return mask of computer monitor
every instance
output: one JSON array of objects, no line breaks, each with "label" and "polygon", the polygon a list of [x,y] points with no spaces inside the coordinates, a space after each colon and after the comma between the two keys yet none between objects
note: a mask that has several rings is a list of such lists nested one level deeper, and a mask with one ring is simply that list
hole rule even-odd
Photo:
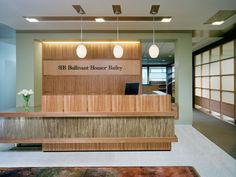
[{"label": "computer monitor", "polygon": [[125,88],[125,95],[138,95],[139,89],[139,83],[126,83]]}]

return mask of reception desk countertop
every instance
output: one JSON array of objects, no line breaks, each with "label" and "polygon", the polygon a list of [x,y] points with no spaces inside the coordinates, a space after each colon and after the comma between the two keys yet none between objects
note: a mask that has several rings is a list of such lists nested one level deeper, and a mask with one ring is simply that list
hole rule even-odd
[{"label": "reception desk countertop", "polygon": [[30,107],[30,110],[26,112],[23,107],[17,107],[1,111],[0,112],[0,117],[7,117],[11,118],[18,117],[26,117],[30,118],[37,117],[125,117],[151,117],[156,116],[164,117],[168,117],[172,116],[177,117],[177,106],[174,104],[172,104],[172,110],[167,112],[42,112],[42,108],[40,107]]}]

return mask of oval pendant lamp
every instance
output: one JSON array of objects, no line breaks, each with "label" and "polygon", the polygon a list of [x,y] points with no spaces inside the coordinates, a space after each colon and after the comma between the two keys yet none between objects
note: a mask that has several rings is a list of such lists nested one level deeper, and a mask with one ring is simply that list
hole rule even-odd
[{"label": "oval pendant lamp", "polygon": [[79,58],[85,58],[87,54],[87,50],[86,46],[82,43],[83,38],[82,31],[82,16],[81,19],[81,24],[80,22],[81,26],[81,42],[78,46],[76,50],[76,53]]},{"label": "oval pendant lamp", "polygon": [[155,33],[154,20],[154,16],[153,18],[153,43],[150,47],[149,50],[149,54],[151,58],[157,58],[159,55],[159,48],[158,47],[155,43]]},{"label": "oval pendant lamp", "polygon": [[121,45],[119,43],[119,32],[118,19],[118,15],[117,18],[117,45],[116,43],[113,49],[113,54],[115,58],[121,58],[123,55],[123,49]]}]

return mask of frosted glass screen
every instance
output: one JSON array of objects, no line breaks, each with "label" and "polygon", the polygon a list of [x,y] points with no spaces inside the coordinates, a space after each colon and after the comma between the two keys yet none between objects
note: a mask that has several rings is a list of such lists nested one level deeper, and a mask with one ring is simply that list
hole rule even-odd
[{"label": "frosted glass screen", "polygon": [[217,62],[209,64],[211,65],[211,75],[220,75],[220,62]]},{"label": "frosted glass screen", "polygon": [[209,61],[209,51],[205,52],[204,51],[203,56],[202,63],[208,63]]},{"label": "frosted glass screen", "polygon": [[[227,107],[227,104],[231,104],[232,108],[236,108],[236,85],[235,81],[236,73],[236,59],[235,61],[236,53],[236,38],[226,43],[220,44],[214,48],[209,49],[200,53],[194,56],[195,72],[194,83],[195,95],[200,97],[200,103],[204,105],[204,106],[199,107],[203,110],[209,110],[211,113],[214,112],[221,116],[226,112],[228,108],[222,109],[221,103],[224,103]],[[212,105],[207,105],[207,99],[212,100]],[[196,101],[194,104],[196,105]]]},{"label": "frosted glass screen", "polygon": [[195,76],[201,76],[201,66],[197,66],[196,68],[195,66]]},{"label": "frosted glass screen", "polygon": [[209,98],[209,90],[205,89],[202,89],[202,97]]},{"label": "frosted glass screen", "polygon": [[221,48],[217,47],[213,49],[212,48],[211,55],[211,61],[221,60],[220,59],[220,49]]},{"label": "frosted glass screen", "polygon": [[212,89],[211,94],[211,99],[216,101],[220,101],[220,91],[213,91]]},{"label": "frosted glass screen", "polygon": [[218,76],[214,77],[211,77],[211,89],[215,89],[219,90],[220,88],[220,77]]},{"label": "frosted glass screen", "polygon": [[201,87],[201,77],[197,77],[196,79],[195,77],[195,87]]},{"label": "frosted glass screen", "polygon": [[234,59],[229,59],[227,60],[223,60],[222,63],[221,67],[222,65],[222,72],[223,76],[225,74],[234,74]]},{"label": "frosted glass screen", "polygon": [[229,42],[223,45],[223,52],[222,57],[223,59],[227,58],[234,57],[234,41],[230,41],[232,42]]},{"label": "frosted glass screen", "polygon": [[207,65],[202,65],[202,76],[208,76],[209,74],[209,64],[205,64]]},{"label": "frosted glass screen", "polygon": [[197,96],[201,96],[201,89],[197,88],[195,90],[195,95]]},{"label": "frosted glass screen", "polygon": [[234,76],[222,76],[222,90],[234,91]]},{"label": "frosted glass screen", "polygon": [[202,88],[209,88],[209,77],[202,77]]},{"label": "frosted glass screen", "polygon": [[234,93],[228,92],[222,92],[222,102],[232,104],[234,104]]},{"label": "frosted glass screen", "polygon": [[201,63],[201,54],[200,54],[196,56],[195,59],[195,65],[200,65]]}]

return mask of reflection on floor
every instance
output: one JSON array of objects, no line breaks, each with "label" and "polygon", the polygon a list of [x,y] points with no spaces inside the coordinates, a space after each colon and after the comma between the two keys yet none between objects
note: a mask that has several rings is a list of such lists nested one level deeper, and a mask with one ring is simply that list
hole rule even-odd
[{"label": "reflection on floor", "polygon": [[233,125],[229,124],[210,115],[208,115],[204,113],[194,109],[193,114],[193,127],[195,128],[203,134],[209,139],[224,150],[226,152],[234,158],[236,159],[236,127]]},{"label": "reflection on floor", "polygon": [[172,151],[159,151],[139,152],[141,151],[129,152],[61,152],[57,153],[49,152],[46,153],[38,151],[21,152],[11,151],[0,152],[0,167],[48,167],[52,166],[56,167],[71,166],[143,166],[193,166],[199,173],[203,177],[234,177],[236,173],[236,161],[230,156],[209,140],[190,125],[176,125],[176,131],[179,141],[178,143],[173,143],[173,147]]}]

